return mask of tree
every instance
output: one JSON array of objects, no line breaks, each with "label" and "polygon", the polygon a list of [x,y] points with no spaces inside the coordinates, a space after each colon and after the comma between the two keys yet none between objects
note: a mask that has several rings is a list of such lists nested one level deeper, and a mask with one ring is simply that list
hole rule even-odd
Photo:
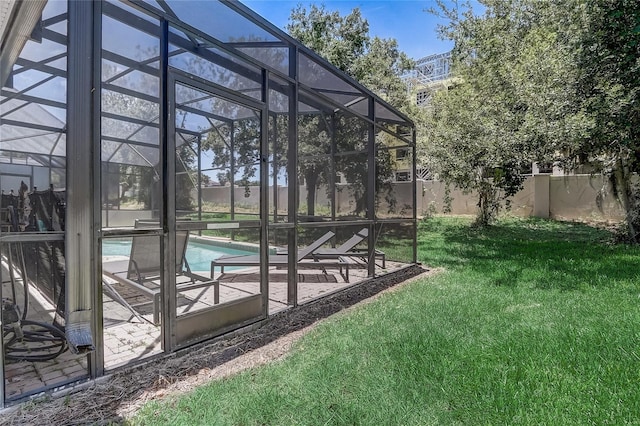
[{"label": "tree", "polygon": [[442,33],[455,41],[453,69],[455,77],[449,90],[441,92],[434,97],[430,113],[425,122],[426,143],[423,147],[431,169],[447,182],[467,192],[476,191],[478,195],[478,225],[489,225],[495,218],[503,200],[515,194],[522,186],[524,172],[534,159],[531,140],[535,136],[523,133],[528,105],[519,95],[519,81],[512,65],[518,63],[533,17],[511,1],[496,0],[487,5],[487,11],[482,18],[475,16],[468,6],[466,10],[448,9],[443,3],[439,3],[442,13],[450,19],[449,26],[442,28]]},{"label": "tree", "polygon": [[[102,157],[103,165],[102,192],[103,202],[107,205],[114,203],[114,190],[122,185],[135,190],[135,201],[145,209],[158,210],[158,193],[159,169],[158,160],[159,152],[157,148],[141,147],[139,141],[141,135],[146,134],[147,126],[140,124],[139,119],[151,125],[159,119],[159,112],[157,104],[138,97],[112,90],[103,90],[102,95],[102,111],[121,117],[121,119],[103,118],[103,134],[122,140],[117,142],[108,140],[102,143]],[[143,93],[153,93],[157,85],[156,79],[145,74],[135,75],[108,63],[102,63],[102,74],[105,82],[122,87],[135,87]],[[136,50],[139,58],[155,54],[154,50],[145,52],[137,45]],[[125,202],[124,194],[118,193],[118,202]]]},{"label": "tree", "polygon": [[506,107],[498,102],[487,102],[481,91],[464,82],[457,85],[446,94],[442,93],[436,96],[431,116],[427,123],[428,138],[430,141],[428,158],[431,169],[436,171],[444,181],[452,184],[466,192],[476,191],[478,196],[478,208],[477,225],[488,225],[494,220],[500,209],[501,200],[513,195],[521,188],[524,179],[523,171],[531,161],[525,150],[517,152],[517,142],[511,138],[509,123],[502,123],[497,117],[510,115]]},{"label": "tree", "polygon": [[[396,40],[369,37],[369,24],[362,16],[358,7],[348,15],[343,17],[336,11],[330,12],[323,6],[311,5],[309,11],[300,5],[292,11],[286,29],[294,37],[349,75],[395,106],[408,108],[408,99],[406,95],[406,86],[399,76],[413,67],[413,62],[399,49]],[[328,167],[328,156],[331,152],[332,137],[339,145],[339,151],[359,151],[368,130],[362,123],[343,114],[336,116],[320,114],[298,118],[299,140],[300,174],[307,184],[307,214],[314,215],[315,193],[319,185],[331,182],[328,173],[343,173],[351,185],[351,190],[356,200],[355,215],[365,211],[368,189],[366,183],[367,169],[360,163],[338,158],[335,163],[335,171]],[[390,191],[389,179],[392,172],[389,167],[382,167],[382,158],[378,160],[377,189]]]},{"label": "tree", "polygon": [[[583,165],[610,178],[615,192],[626,212],[627,232],[630,240],[637,242],[640,238],[640,191],[635,177],[640,169],[640,106],[639,100],[640,72],[640,3],[630,0],[566,0],[559,2],[543,2],[532,0],[485,0],[486,12],[480,17],[468,10],[448,9],[440,2],[439,9],[451,22],[441,30],[443,35],[455,41],[454,58],[454,71],[462,83],[435,99],[431,124],[441,130],[428,132],[427,152],[435,155],[444,170],[456,165],[445,155],[447,146],[452,152],[459,143],[484,145],[474,132],[487,133],[487,128],[478,129],[468,120],[479,120],[476,116],[460,111],[474,104],[460,102],[461,88],[479,96],[482,102],[474,107],[484,109],[482,120],[507,123],[503,137],[492,142],[515,158],[526,157],[559,165],[568,172]],[[477,190],[478,185],[448,176],[449,181]],[[468,162],[458,158],[457,167],[474,168],[475,157],[471,156]],[[445,119],[458,128],[453,130],[442,125]],[[499,189],[501,183],[492,178],[491,184]],[[492,104],[505,107],[486,110]]]},{"label": "tree", "polygon": [[640,169],[640,3],[634,0],[591,0],[580,10],[584,17],[581,35],[572,45],[577,53],[577,66],[580,71],[577,81],[578,90],[583,94],[580,105],[593,123],[589,139],[574,149],[573,155],[582,159],[610,178],[615,192],[626,213],[627,236],[630,241],[636,243],[640,242],[640,189],[636,176]]},{"label": "tree", "polygon": [[298,151],[299,159],[298,166],[301,176],[304,180],[307,191],[307,198],[306,203],[308,216],[315,216],[315,201],[317,188],[322,184],[326,184],[330,181],[329,176],[332,172],[329,158],[331,147],[333,130],[330,123],[330,118],[327,118],[324,113],[309,115],[299,115],[298,120]]},{"label": "tree", "polygon": [[324,5],[319,6],[311,5],[308,13],[303,5],[299,5],[291,12],[286,29],[292,36],[317,53],[322,56],[335,66],[350,75],[359,80],[365,73],[360,64],[360,59],[366,54],[370,38],[368,34],[369,30],[368,22],[362,17],[359,8],[355,8],[349,15],[342,17],[338,11],[328,12]]},{"label": "tree", "polygon": [[[213,166],[224,170],[217,174],[218,180],[222,183],[234,181],[234,185],[244,186],[246,198],[250,193],[250,186],[258,176],[258,172],[260,153],[260,121],[255,117],[242,119],[237,119],[232,122],[217,125],[214,131],[208,132],[208,137],[203,140],[202,149],[212,151],[214,155]],[[235,174],[231,176],[232,163]]]},{"label": "tree", "polygon": [[335,66],[361,83],[397,108],[404,108],[408,107],[407,88],[400,76],[414,67],[414,63],[404,52],[400,51],[396,39],[383,39],[369,36],[369,23],[362,16],[359,8],[354,8],[348,16],[340,16],[338,11],[330,12],[323,6],[311,5],[308,12],[303,5],[298,5],[291,13],[286,29],[292,36],[323,57]]}]

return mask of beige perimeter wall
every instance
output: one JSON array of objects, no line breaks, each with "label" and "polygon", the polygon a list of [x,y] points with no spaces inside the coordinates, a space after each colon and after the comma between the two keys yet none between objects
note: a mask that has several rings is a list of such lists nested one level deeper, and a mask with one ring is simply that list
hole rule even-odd
[{"label": "beige perimeter wall", "polygon": [[[526,178],[523,189],[510,199],[509,214],[524,217],[530,216],[572,220],[618,221],[624,218],[624,212],[613,195],[610,184],[603,177],[586,175],[560,176],[537,175]],[[436,181],[417,181],[417,216],[445,213],[446,184]],[[377,214],[381,217],[411,217],[411,194],[412,186],[410,182],[394,183],[393,194],[396,200],[395,213],[391,213],[383,201],[377,206]],[[449,196],[451,200],[449,213],[454,214],[473,215],[477,214],[477,198],[474,193],[468,194],[451,187]],[[103,224],[108,220],[108,226],[130,226],[135,218],[151,216],[151,212],[131,211],[122,210],[116,211],[103,212]],[[355,202],[348,184],[338,184],[336,190],[336,214],[348,214],[354,210]],[[251,187],[248,193],[244,188],[235,188],[236,205],[257,210],[259,203],[259,187]],[[230,187],[202,188],[203,201],[227,206],[230,199]],[[316,208],[328,210],[330,205],[327,196],[327,189],[323,187],[316,191]],[[287,187],[277,187],[279,212],[284,213],[287,209]],[[269,187],[269,204],[274,205],[274,189]],[[300,200],[306,200],[306,187],[300,186]]]},{"label": "beige perimeter wall", "polygon": [[[512,197],[510,203],[510,214],[524,217],[531,216],[573,220],[593,220],[618,221],[624,218],[624,213],[620,205],[613,195],[610,183],[600,176],[580,175],[562,176],[537,175],[526,178],[523,189]],[[418,181],[418,214],[444,213],[446,184],[436,181]],[[452,214],[462,214],[475,215],[477,211],[477,196],[473,193],[467,195],[452,187],[450,193]]]}]

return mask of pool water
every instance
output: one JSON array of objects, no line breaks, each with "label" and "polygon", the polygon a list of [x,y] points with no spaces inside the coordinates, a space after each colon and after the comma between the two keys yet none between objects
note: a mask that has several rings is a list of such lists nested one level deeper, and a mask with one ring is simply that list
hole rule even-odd
[{"label": "pool water", "polygon": [[[211,261],[225,255],[254,255],[258,253],[200,243],[196,242],[190,240],[187,246],[186,257],[189,266],[192,271],[210,271],[211,266]],[[116,255],[125,256],[129,256],[131,251],[131,240],[120,240],[110,239],[108,240],[103,240],[102,251],[102,256],[112,256]],[[232,267],[227,267],[228,270],[237,269]]]}]

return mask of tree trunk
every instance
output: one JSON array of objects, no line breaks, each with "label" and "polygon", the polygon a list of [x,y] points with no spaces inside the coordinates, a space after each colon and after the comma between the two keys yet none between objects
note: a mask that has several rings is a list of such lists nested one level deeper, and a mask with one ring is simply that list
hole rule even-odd
[{"label": "tree trunk", "polygon": [[477,205],[479,209],[478,215],[476,219],[476,225],[483,226],[491,225],[497,217],[498,209],[498,202],[497,198],[498,194],[498,190],[493,186],[492,182],[487,181],[483,181],[478,188],[478,203]]},{"label": "tree trunk", "polygon": [[314,170],[306,175],[305,177],[307,193],[307,216],[315,216],[315,202],[317,185],[318,177],[318,173]]},{"label": "tree trunk", "polygon": [[358,197],[356,193],[356,207],[355,212],[358,216],[359,214],[367,211],[368,191],[365,184],[365,188],[361,196]]},{"label": "tree trunk", "polygon": [[487,185],[486,183],[482,183],[479,187],[478,192],[478,203],[477,205],[479,209],[478,215],[476,219],[476,225],[483,226],[489,225],[489,213],[488,208],[489,202],[488,197],[489,197]]},{"label": "tree trunk", "polygon": [[638,233],[636,225],[638,212],[636,211],[638,206],[635,195],[631,189],[630,174],[622,159],[618,159],[616,168],[614,172],[615,185],[616,185],[618,198],[622,205],[625,212],[625,219],[630,241],[637,245],[638,241]]}]

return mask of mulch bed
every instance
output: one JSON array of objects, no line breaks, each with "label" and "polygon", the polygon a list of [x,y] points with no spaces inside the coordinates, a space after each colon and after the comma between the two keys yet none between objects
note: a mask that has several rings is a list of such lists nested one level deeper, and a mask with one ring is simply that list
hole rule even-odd
[{"label": "mulch bed", "polygon": [[117,424],[126,421],[122,414],[124,406],[133,406],[147,394],[168,388],[175,383],[197,375],[203,370],[210,370],[265,346],[289,334],[310,326],[319,320],[330,316],[413,277],[422,274],[426,270],[419,266],[412,266],[373,280],[363,282],[333,295],[279,313],[271,317],[259,328],[196,345],[138,366],[130,367],[77,389],[74,393],[48,395],[7,410],[1,415],[0,424],[32,424],[36,425],[51,424],[62,425],[85,424]]}]

